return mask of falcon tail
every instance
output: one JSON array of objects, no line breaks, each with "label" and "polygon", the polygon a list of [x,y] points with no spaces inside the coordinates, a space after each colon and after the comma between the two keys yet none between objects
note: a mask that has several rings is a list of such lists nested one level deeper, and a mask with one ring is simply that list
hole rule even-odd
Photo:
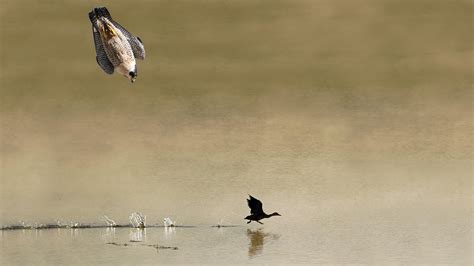
[{"label": "falcon tail", "polygon": [[112,18],[109,12],[106,7],[96,7],[98,8],[94,8],[94,10],[93,10],[97,17],[98,18],[104,17],[110,20],[112,19]]},{"label": "falcon tail", "polygon": [[98,7],[96,8],[95,8],[88,13],[90,21],[91,21],[93,25],[96,25],[96,21],[101,18],[104,17],[110,20],[112,20],[112,18],[109,12],[106,7]]}]

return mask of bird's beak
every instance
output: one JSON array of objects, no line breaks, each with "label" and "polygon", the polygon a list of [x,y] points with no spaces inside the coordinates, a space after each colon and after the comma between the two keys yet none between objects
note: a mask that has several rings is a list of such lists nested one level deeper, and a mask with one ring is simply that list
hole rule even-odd
[{"label": "bird's beak", "polygon": [[136,77],[132,77],[131,79],[131,83],[134,83],[136,79]]}]

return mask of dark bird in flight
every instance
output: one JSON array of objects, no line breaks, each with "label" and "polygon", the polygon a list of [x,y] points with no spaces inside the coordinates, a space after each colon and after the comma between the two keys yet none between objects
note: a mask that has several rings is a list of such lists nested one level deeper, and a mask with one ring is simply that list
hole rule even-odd
[{"label": "dark bird in flight", "polygon": [[106,7],[98,7],[90,11],[88,15],[91,22],[94,42],[96,53],[96,61],[105,73],[111,74],[115,71],[131,80],[132,84],[136,80],[137,76],[136,58],[144,60],[145,56],[145,49],[141,39],[133,35],[129,32],[112,18]]},{"label": "dark bird in flight", "polygon": [[268,218],[274,216],[281,216],[279,213],[275,212],[271,214],[266,214],[263,210],[263,205],[261,201],[249,195],[250,198],[248,199],[247,200],[248,205],[251,210],[250,211],[251,215],[248,216],[243,219],[245,219],[250,220],[246,223],[248,224],[252,221],[255,221],[261,224],[264,224],[260,222],[261,219]]}]

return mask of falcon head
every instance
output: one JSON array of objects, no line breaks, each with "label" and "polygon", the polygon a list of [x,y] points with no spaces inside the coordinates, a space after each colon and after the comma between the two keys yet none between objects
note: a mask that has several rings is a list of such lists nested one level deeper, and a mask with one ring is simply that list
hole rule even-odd
[{"label": "falcon head", "polygon": [[138,75],[137,68],[136,64],[133,69],[133,71],[129,71],[127,75],[126,74],[127,79],[128,77],[132,83],[134,83]]},{"label": "falcon head", "polygon": [[130,71],[128,74],[128,78],[132,81],[130,82],[134,83],[137,77],[137,74],[136,69],[135,71]]}]

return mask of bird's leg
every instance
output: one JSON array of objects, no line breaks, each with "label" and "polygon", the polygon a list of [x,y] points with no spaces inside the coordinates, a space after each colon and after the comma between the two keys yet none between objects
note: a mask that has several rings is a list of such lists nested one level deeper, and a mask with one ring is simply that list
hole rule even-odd
[{"label": "bird's leg", "polygon": [[251,223],[251,221],[250,219],[247,223],[247,224]]},{"label": "bird's leg", "polygon": [[259,221],[255,221],[257,222],[263,225],[263,223]]}]

